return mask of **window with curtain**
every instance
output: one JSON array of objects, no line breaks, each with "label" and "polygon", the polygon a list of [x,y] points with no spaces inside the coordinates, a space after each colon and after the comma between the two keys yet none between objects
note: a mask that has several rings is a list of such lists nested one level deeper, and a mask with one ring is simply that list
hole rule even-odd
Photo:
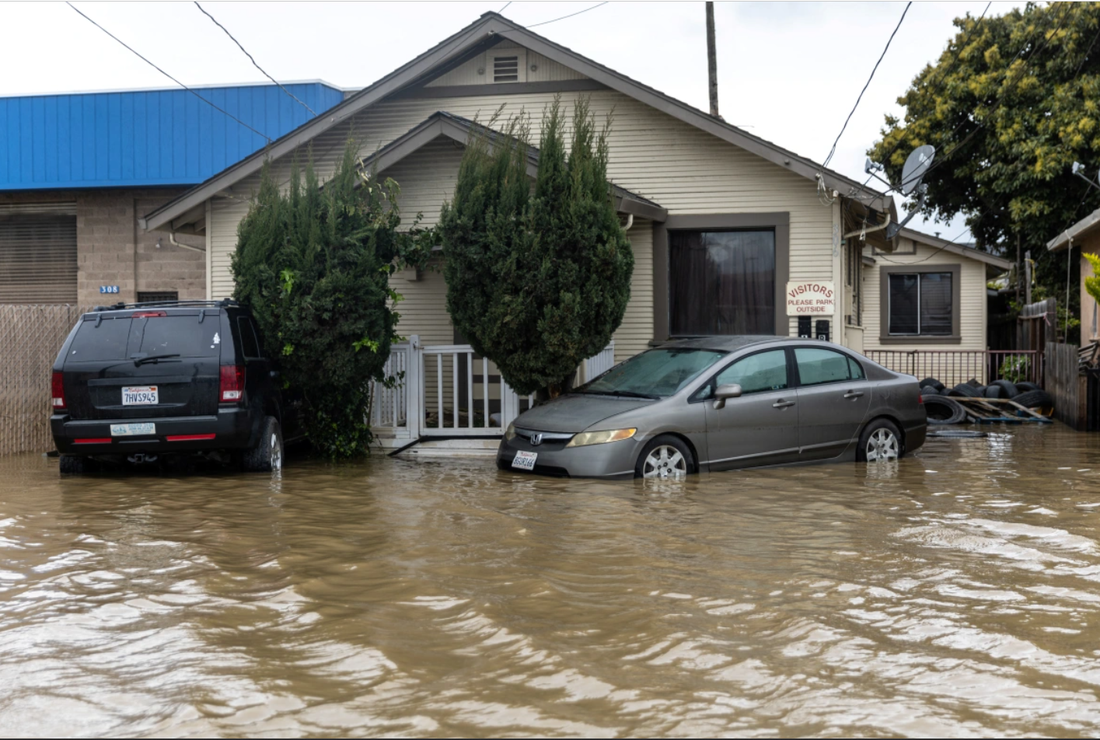
[{"label": "window with curtain", "polygon": [[670,329],[673,336],[708,335],[775,334],[775,277],[776,263],[774,230],[762,231],[674,231],[669,233],[670,289]]},{"label": "window with curtain", "polygon": [[927,272],[910,274],[894,273],[889,275],[889,334],[905,336],[948,336],[952,335],[953,301],[953,277],[950,272],[940,273]]}]

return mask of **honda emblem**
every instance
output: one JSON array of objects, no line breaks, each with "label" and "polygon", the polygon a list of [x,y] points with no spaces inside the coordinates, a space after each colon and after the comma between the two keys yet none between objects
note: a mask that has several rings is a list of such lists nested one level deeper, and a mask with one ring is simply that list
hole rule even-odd
[{"label": "honda emblem", "polygon": [[540,445],[543,439],[543,434],[539,433],[531,435],[530,441],[531,445],[536,446]]}]

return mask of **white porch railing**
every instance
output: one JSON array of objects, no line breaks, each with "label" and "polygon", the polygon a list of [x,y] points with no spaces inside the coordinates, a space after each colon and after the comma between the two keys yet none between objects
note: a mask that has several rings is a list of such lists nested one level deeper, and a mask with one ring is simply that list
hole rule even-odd
[{"label": "white porch railing", "polygon": [[[399,378],[393,388],[387,388],[381,383],[373,383],[370,422],[376,433],[397,440],[414,440],[422,436],[499,436],[516,417],[534,405],[534,396],[519,396],[504,381],[495,365],[486,358],[476,356],[471,345],[449,345],[421,346],[417,335],[412,335],[407,342],[393,345],[385,369],[386,376]],[[577,382],[587,382],[614,366],[614,342],[582,364]]]},{"label": "white porch railing", "polygon": [[587,382],[595,378],[610,369],[615,365],[614,354],[614,341],[611,341],[602,351],[583,362],[584,376],[581,382]]}]

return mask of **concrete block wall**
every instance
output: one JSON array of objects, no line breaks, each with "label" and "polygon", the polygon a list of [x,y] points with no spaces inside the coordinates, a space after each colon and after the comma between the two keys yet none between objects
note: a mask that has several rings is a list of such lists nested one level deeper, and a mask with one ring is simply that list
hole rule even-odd
[{"label": "concrete block wall", "polygon": [[[206,294],[206,254],[171,245],[168,232],[145,232],[138,226],[137,219],[184,192],[181,188],[146,188],[148,189],[64,191],[24,191],[16,193],[0,193],[0,203],[28,203],[75,202],[77,217],[78,304],[84,306],[121,301],[134,302],[139,291],[177,291],[181,299],[204,299]],[[177,235],[177,242],[205,247],[204,236]],[[119,294],[104,295],[99,292],[101,285],[119,285]]]}]

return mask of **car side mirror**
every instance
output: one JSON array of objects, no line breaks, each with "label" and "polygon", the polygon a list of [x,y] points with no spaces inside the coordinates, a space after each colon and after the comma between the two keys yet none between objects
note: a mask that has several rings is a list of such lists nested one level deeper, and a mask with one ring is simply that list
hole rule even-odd
[{"label": "car side mirror", "polygon": [[738,384],[724,384],[718,386],[714,395],[715,399],[713,405],[714,409],[719,410],[725,407],[726,399],[737,398],[742,395],[742,387]]}]

